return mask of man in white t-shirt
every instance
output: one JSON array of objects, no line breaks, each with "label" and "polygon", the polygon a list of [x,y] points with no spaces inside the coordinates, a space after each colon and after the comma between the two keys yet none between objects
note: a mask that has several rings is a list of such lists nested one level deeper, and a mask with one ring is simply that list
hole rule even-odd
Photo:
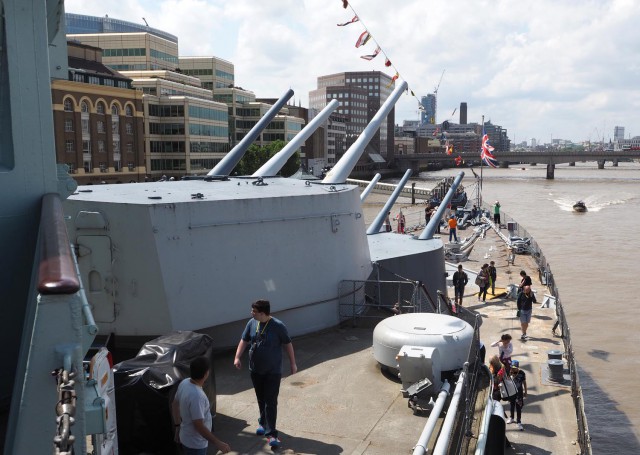
[{"label": "man in white t-shirt", "polygon": [[216,437],[212,432],[212,418],[210,410],[210,403],[202,388],[210,373],[210,363],[207,357],[198,357],[190,363],[190,377],[181,381],[172,404],[172,411],[175,424],[179,431],[179,440],[183,447],[185,455],[206,455],[209,442],[213,443],[217,449],[224,453],[230,452],[230,446]]}]

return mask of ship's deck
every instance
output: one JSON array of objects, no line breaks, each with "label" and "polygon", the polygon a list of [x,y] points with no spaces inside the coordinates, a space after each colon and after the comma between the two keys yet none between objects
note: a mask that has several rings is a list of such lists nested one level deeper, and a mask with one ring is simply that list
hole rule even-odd
[{"label": "ship's deck", "polygon": [[[427,416],[414,415],[400,392],[400,383],[382,374],[372,355],[372,328],[351,326],[293,340],[299,371],[293,376],[285,370],[280,392],[278,426],[282,441],[281,454],[392,454],[411,453],[427,420]],[[577,427],[570,386],[550,384],[546,371],[547,351],[563,349],[561,339],[552,335],[551,329],[555,321],[554,308],[539,308],[546,290],[538,279],[534,261],[529,256],[517,255],[514,265],[507,264],[507,249],[494,231],[490,230],[485,238],[477,244],[468,261],[462,263],[465,268],[476,272],[484,262],[495,260],[498,270],[498,287],[519,282],[519,270],[527,270],[532,277],[538,300],[529,329],[530,341],[520,342],[520,325],[515,316],[515,301],[502,298],[492,299],[485,304],[478,303],[474,294],[477,289],[470,280],[463,305],[482,316],[481,338],[487,348],[487,361],[498,350],[489,346],[505,332],[513,336],[514,356],[527,374],[528,390],[522,417],[524,431],[518,431],[515,425],[507,425],[507,437],[515,447],[506,453],[539,455],[546,454],[572,455],[580,452],[576,443]],[[258,412],[248,370],[238,371],[233,367],[233,352],[218,354],[215,365],[218,398],[215,425],[216,434],[231,445],[234,454],[271,453],[264,437],[255,436]],[[403,211],[423,212],[423,207],[403,205]],[[372,221],[365,211],[366,223]],[[382,196],[371,194],[370,199]]]}]

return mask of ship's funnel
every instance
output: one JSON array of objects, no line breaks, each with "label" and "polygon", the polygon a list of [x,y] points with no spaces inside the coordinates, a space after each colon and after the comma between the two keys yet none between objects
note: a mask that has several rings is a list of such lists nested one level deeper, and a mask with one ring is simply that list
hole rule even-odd
[{"label": "ship's funnel", "polygon": [[360,196],[361,201],[362,203],[373,189],[381,177],[381,173],[377,173],[373,178],[366,188],[363,191]]},{"label": "ship's funnel", "polygon": [[334,99],[314,118],[288,143],[252,175],[252,177],[264,177],[275,176],[286,163],[296,150],[312,135],[315,130],[323,124],[338,106],[339,102]]},{"label": "ship's funnel", "polygon": [[293,90],[289,88],[279,99],[255,125],[239,143],[206,175],[210,176],[219,175],[226,176],[230,174],[239,162],[246,151],[260,133],[271,121],[279,112],[286,103],[294,94]]},{"label": "ship's funnel", "polygon": [[360,158],[366,147],[399,98],[402,93],[407,87],[407,83],[403,80],[394,90],[358,138],[345,153],[338,163],[330,170],[322,182],[326,184],[335,184],[344,183]]},{"label": "ship's funnel", "polygon": [[463,178],[465,172],[461,172],[454,180],[449,190],[442,200],[437,211],[431,218],[429,222],[419,237],[420,240],[428,240],[432,239],[437,226],[440,222],[445,211]]},{"label": "ship's funnel", "polygon": [[371,225],[369,227],[366,232],[367,235],[370,235],[379,233],[385,218],[396,201],[412,173],[412,169],[408,169],[394,191],[393,192],[381,211],[378,214]]}]

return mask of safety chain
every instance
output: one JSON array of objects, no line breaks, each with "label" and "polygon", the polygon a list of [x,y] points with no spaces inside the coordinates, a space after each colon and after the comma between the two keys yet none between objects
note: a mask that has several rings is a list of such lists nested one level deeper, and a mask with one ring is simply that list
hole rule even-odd
[{"label": "safety chain", "polygon": [[71,427],[74,423],[74,418],[76,410],[76,398],[75,383],[74,379],[77,374],[61,368],[54,371],[51,374],[56,377],[58,396],[58,401],[56,405],[56,413],[57,431],[54,440],[54,455],[73,455],[73,445],[76,437],[71,434]]}]

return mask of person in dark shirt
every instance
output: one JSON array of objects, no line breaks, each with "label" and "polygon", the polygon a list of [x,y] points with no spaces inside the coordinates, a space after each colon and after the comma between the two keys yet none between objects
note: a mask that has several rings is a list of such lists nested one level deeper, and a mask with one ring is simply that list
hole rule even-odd
[{"label": "person in dark shirt", "polygon": [[493,295],[495,295],[495,284],[497,277],[497,270],[495,266],[495,262],[490,260],[490,264],[488,268],[488,272],[490,277],[491,293]]},{"label": "person in dark shirt", "polygon": [[523,287],[523,292],[519,296],[517,300],[517,307],[520,319],[522,331],[521,341],[522,339],[524,341],[530,338],[527,335],[527,329],[531,319],[532,311],[532,306],[536,301],[535,295],[531,289],[529,285]]},{"label": "person in dark shirt", "polygon": [[252,304],[252,318],[247,324],[238,345],[233,365],[238,369],[242,368],[241,357],[247,346],[250,346],[249,353],[249,368],[260,412],[259,425],[255,434],[267,436],[270,447],[275,448],[280,447],[280,441],[276,427],[277,413],[277,405],[282,372],[282,347],[286,351],[290,362],[291,374],[295,374],[297,370],[293,346],[286,327],[280,320],[270,316],[270,302],[266,300],[258,300]]},{"label": "person in dark shirt", "polygon": [[462,301],[464,294],[464,288],[468,282],[468,278],[467,274],[463,270],[463,266],[460,264],[457,271],[453,275],[452,281],[454,288],[455,295],[454,299],[456,305],[462,305]]},{"label": "person in dark shirt", "polygon": [[524,286],[530,286],[532,285],[532,281],[530,276],[528,276],[525,270],[521,270],[520,272],[521,280],[520,284],[518,286],[518,297],[522,292]]}]

